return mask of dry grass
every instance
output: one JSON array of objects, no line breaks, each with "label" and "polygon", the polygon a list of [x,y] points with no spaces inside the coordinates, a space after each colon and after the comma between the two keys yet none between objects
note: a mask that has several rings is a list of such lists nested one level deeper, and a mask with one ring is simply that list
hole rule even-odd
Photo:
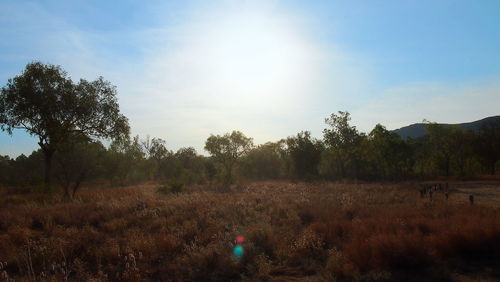
[{"label": "dry grass", "polygon": [[[500,233],[499,186],[457,183],[448,201],[443,194],[436,193],[432,202],[428,198],[420,199],[417,184],[296,184],[281,182],[262,182],[236,186],[231,193],[218,193],[202,187],[186,187],[187,193],[165,195],[157,193],[153,183],[123,188],[83,189],[75,201],[68,202],[61,199],[29,194],[15,195],[5,193],[0,208],[0,261],[4,262],[1,272],[18,281],[34,279],[47,280],[91,280],[95,281],[118,280],[127,281],[160,280],[258,280],[285,281],[296,280],[325,281],[348,279],[368,280],[447,279],[500,279],[494,268],[500,254]],[[244,254],[240,259],[233,256],[236,235],[245,235]],[[467,196],[471,189],[476,192],[476,203],[472,206],[467,203]]]}]

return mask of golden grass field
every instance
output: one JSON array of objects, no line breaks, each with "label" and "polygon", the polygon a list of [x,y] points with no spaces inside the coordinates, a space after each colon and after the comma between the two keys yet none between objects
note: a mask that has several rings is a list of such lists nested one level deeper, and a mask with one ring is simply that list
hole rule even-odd
[{"label": "golden grass field", "polygon": [[[22,193],[5,188],[0,191],[0,258],[2,279],[56,281],[67,280],[74,281],[227,281],[233,280],[274,281],[396,280],[401,281],[448,280],[456,281],[500,280],[500,182],[495,180],[457,182],[450,183],[450,197],[447,201],[443,192],[435,192],[432,200],[419,197],[419,183],[380,184],[259,182],[234,185],[231,192],[220,193],[204,186],[189,186],[181,194],[159,194],[155,183],[119,188],[102,188],[82,189],[73,201],[64,200],[57,195],[50,196],[32,193]],[[236,258],[234,251],[238,234],[244,237],[242,256]],[[475,194],[475,205],[469,205],[469,193]]]}]

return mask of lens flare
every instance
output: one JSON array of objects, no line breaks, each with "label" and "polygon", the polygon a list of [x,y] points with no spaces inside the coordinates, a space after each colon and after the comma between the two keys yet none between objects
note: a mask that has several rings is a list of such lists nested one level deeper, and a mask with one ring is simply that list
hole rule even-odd
[{"label": "lens flare", "polygon": [[238,259],[242,257],[244,252],[243,249],[243,247],[239,245],[235,246],[233,253],[234,257]]},{"label": "lens flare", "polygon": [[241,244],[245,241],[245,237],[242,235],[238,235],[236,238],[236,243],[240,245]]}]

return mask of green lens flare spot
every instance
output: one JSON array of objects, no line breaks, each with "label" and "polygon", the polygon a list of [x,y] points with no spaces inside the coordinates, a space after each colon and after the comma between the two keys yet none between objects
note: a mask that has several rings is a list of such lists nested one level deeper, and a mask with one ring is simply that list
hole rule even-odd
[{"label": "green lens flare spot", "polygon": [[244,252],[242,246],[239,246],[239,245],[235,247],[233,253],[234,257],[238,258],[238,259],[242,257]]}]

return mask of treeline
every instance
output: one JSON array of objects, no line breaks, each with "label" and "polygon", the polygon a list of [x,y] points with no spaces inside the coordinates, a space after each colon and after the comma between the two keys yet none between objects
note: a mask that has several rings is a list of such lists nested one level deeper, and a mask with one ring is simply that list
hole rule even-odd
[{"label": "treeline", "polygon": [[[165,140],[147,137],[142,139],[138,136],[114,140],[107,148],[100,142],[74,134],[53,157],[52,176],[70,197],[85,182],[106,182],[112,185],[124,185],[150,180],[166,183],[203,184],[228,184],[238,181],[281,179],[304,180],[328,180],[357,179],[369,181],[384,181],[443,176],[471,176],[481,174],[495,174],[500,154],[500,124],[486,122],[478,131],[463,130],[458,127],[427,122],[426,129],[428,134],[420,138],[403,140],[399,135],[378,124],[367,134],[358,131],[355,126],[350,125],[350,116],[348,112],[339,112],[326,119],[326,126],[321,140],[311,136],[310,132],[305,131],[278,141],[255,146],[252,139],[237,131],[223,135],[212,135],[206,140],[205,149],[211,156],[202,156],[192,147],[181,148],[175,152],[167,148]],[[23,185],[39,185],[43,183],[44,171],[44,154],[40,149],[27,156],[22,155],[13,160],[7,156],[0,157],[0,183],[10,186]]]},{"label": "treeline", "polygon": [[[428,134],[422,138],[402,140],[399,135],[378,124],[368,135],[359,131],[351,125],[349,112],[339,112],[325,119],[326,126],[322,139],[313,138],[309,132],[305,131],[278,141],[255,146],[251,138],[238,131],[221,135],[212,135],[207,138],[204,148],[211,157],[202,156],[192,147],[181,148],[175,152],[168,149],[165,141],[159,138],[147,138],[131,137],[128,120],[119,110],[116,87],[101,77],[93,81],[82,79],[75,81],[59,66],[32,61],[21,74],[10,79],[0,90],[0,130],[12,134],[14,129],[22,129],[37,139],[40,149],[27,156],[22,155],[13,160],[6,156],[0,157],[0,185],[15,186],[21,185],[42,187],[42,191],[51,191],[53,178],[68,197],[72,197],[83,182],[107,182],[112,185],[123,185],[150,180],[167,183],[179,188],[183,184],[215,184],[226,188],[236,181],[277,179],[318,180],[358,179],[367,180],[396,180],[455,175],[464,176],[488,173],[493,174],[500,156],[500,124],[486,123],[477,131],[465,131],[456,127],[427,122],[426,129]],[[98,140],[114,140],[107,148]]]},{"label": "treeline", "polygon": [[[133,138],[127,138],[113,141],[107,149],[101,142],[82,138],[71,138],[66,147],[56,152],[53,157],[51,173],[51,178],[56,180],[57,185],[64,189],[66,195],[72,196],[84,182],[108,183],[112,186],[126,185],[151,180],[169,183],[173,181],[189,184],[198,183],[205,183],[213,178],[215,168],[210,168],[214,164],[209,158],[199,155],[193,147],[182,148],[174,152],[166,148],[164,140],[157,138],[141,140],[137,136]],[[44,154],[40,148],[29,156],[21,155],[12,160],[7,156],[0,156],[0,183],[9,186],[43,186],[44,180]]]}]

